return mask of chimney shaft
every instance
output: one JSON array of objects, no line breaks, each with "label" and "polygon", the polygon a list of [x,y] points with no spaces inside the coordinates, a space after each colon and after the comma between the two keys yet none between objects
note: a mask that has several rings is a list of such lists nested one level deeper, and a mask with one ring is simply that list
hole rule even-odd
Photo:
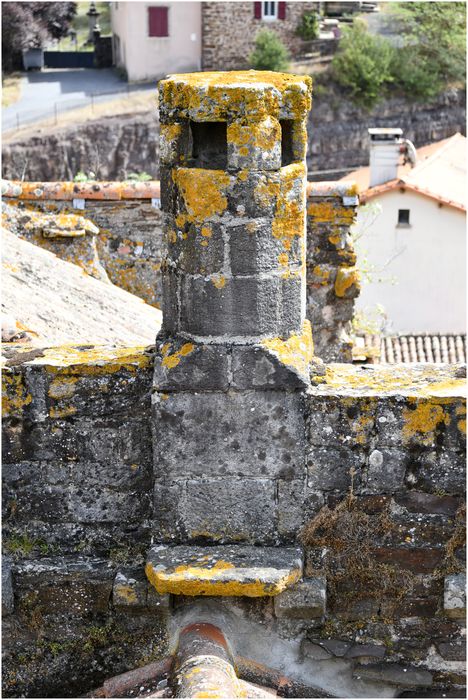
[{"label": "chimney shaft", "polygon": [[398,167],[400,154],[400,149],[402,142],[402,132],[401,128],[370,128],[368,130],[370,137],[370,187],[380,185],[397,178]]}]

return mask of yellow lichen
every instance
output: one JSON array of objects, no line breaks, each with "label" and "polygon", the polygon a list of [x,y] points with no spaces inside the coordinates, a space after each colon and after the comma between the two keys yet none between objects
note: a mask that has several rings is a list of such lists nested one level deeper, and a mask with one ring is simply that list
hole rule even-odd
[{"label": "yellow lichen", "polygon": [[309,202],[307,208],[307,212],[310,217],[312,217],[315,223],[334,223],[353,224],[355,217],[355,210],[351,207],[345,207],[338,205],[334,202],[328,202]]},{"label": "yellow lichen", "polygon": [[195,345],[191,343],[187,343],[181,346],[177,351],[172,354],[169,354],[170,348],[171,346],[169,342],[162,347],[161,351],[163,358],[161,363],[163,367],[170,369],[176,367],[180,362],[182,357],[189,355],[195,349]]},{"label": "yellow lichen", "polygon": [[226,282],[226,278],[221,274],[215,274],[211,275],[210,279],[212,283],[217,289],[221,289],[225,286]]},{"label": "yellow lichen", "polygon": [[359,271],[354,267],[343,267],[338,269],[334,288],[336,296],[341,298],[345,297],[346,293],[354,287],[360,290],[360,278]]},{"label": "yellow lichen", "polygon": [[32,396],[27,390],[24,384],[24,377],[20,374],[13,373],[5,369],[2,372],[2,417],[21,414],[24,407],[30,404],[32,400]]},{"label": "yellow lichen", "polygon": [[259,580],[245,582],[241,580],[225,580],[225,570],[236,568],[231,564],[224,562],[219,562],[211,566],[203,565],[199,566],[179,566],[174,570],[168,570],[162,571],[153,567],[151,563],[147,563],[145,571],[150,582],[160,594],[170,593],[178,595],[201,596],[238,596],[257,597],[272,596],[276,595],[301,578],[301,569],[293,570],[279,579],[276,583],[268,584]]},{"label": "yellow lichen", "polygon": [[65,407],[59,407],[61,408],[53,407],[50,408],[49,414],[51,418],[63,418],[68,417],[75,414],[77,411],[76,407],[72,406],[67,406]]},{"label": "yellow lichen", "polygon": [[414,405],[413,409],[407,408],[403,409],[403,429],[402,433],[405,440],[409,440],[416,436],[420,442],[425,445],[430,445],[433,441],[433,433],[440,424],[449,425],[450,421],[450,417],[444,410],[440,403],[436,403],[429,401],[415,401],[415,399],[409,399]]},{"label": "yellow lichen", "polygon": [[137,602],[137,597],[136,592],[132,586],[124,584],[117,584],[115,587],[115,592],[117,596],[124,599],[129,603],[133,603]]},{"label": "yellow lichen", "polygon": [[66,398],[70,398],[74,394],[75,390],[75,385],[78,380],[78,377],[63,377],[55,379],[51,383],[48,392],[49,397],[56,399]]},{"label": "yellow lichen", "polygon": [[309,369],[309,365],[313,357],[313,345],[311,328],[309,320],[304,320],[301,336],[294,334],[286,339],[278,338],[266,339],[262,341],[262,346],[266,348],[271,352],[284,364],[294,369],[302,375],[308,378]]},{"label": "yellow lichen", "polygon": [[176,225],[181,226],[187,222],[201,223],[215,215],[220,215],[227,209],[227,199],[226,194],[230,181],[229,174],[221,170],[198,169],[196,177],[194,177],[194,169],[180,168],[175,168],[172,172],[173,179],[181,192],[187,212],[186,216],[179,214],[176,218]]},{"label": "yellow lichen", "polygon": [[326,286],[328,282],[330,275],[330,271],[322,268],[318,265],[313,268],[312,273],[314,278],[314,283],[322,286]]}]

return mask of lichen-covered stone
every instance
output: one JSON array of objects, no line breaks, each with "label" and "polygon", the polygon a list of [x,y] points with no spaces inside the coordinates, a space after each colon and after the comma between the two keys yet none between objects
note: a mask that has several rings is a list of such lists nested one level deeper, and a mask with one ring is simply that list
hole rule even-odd
[{"label": "lichen-covered stone", "polygon": [[150,581],[160,594],[168,593],[196,596],[245,596],[252,597],[275,596],[298,580],[302,572],[302,552],[299,548],[249,547],[235,545],[212,547],[190,547],[186,546],[170,547],[160,545],[152,548],[148,554],[146,573]]}]

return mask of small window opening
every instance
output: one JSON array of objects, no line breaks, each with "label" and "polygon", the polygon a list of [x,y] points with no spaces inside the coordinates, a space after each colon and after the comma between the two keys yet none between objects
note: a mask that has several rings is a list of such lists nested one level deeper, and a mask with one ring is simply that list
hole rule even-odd
[{"label": "small window opening", "polygon": [[191,154],[189,157],[190,163],[190,167],[217,169],[227,169],[227,122],[198,122],[190,121],[190,142],[189,147]]},{"label": "small window opening", "polygon": [[409,226],[410,224],[410,210],[406,209],[399,209],[398,212],[398,225],[401,226]]},{"label": "small window opening", "polygon": [[269,2],[262,2],[262,20],[272,21],[277,19],[277,2],[267,1]]},{"label": "small window opening", "polygon": [[281,132],[281,163],[282,167],[292,163],[296,159],[294,158],[293,137],[293,132],[294,120],[280,120]]},{"label": "small window opening", "polygon": [[169,8],[164,6],[148,7],[148,37],[169,37],[168,26],[168,14]]}]

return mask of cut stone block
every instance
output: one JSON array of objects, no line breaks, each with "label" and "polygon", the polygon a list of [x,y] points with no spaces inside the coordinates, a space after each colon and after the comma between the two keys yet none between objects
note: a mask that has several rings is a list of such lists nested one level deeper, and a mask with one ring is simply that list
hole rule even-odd
[{"label": "cut stone block", "polygon": [[14,594],[13,589],[12,566],[12,562],[10,558],[2,555],[2,616],[10,615],[14,610]]},{"label": "cut stone block", "polygon": [[275,596],[299,580],[302,575],[303,562],[302,549],[296,548],[259,547],[233,545],[212,547],[188,546],[171,547],[160,545],[154,547],[149,551],[146,568],[148,579],[160,594],[169,593],[178,595],[205,596],[243,596],[252,597]]},{"label": "cut stone block", "polygon": [[311,619],[321,617],[325,614],[326,604],[326,580],[322,577],[318,577],[305,580],[279,595],[275,600],[275,612],[278,617],[284,617],[294,619]]},{"label": "cut stone block", "polygon": [[455,619],[460,618],[464,618],[466,614],[466,574],[453,574],[445,577],[444,588],[444,610],[447,616]]}]

